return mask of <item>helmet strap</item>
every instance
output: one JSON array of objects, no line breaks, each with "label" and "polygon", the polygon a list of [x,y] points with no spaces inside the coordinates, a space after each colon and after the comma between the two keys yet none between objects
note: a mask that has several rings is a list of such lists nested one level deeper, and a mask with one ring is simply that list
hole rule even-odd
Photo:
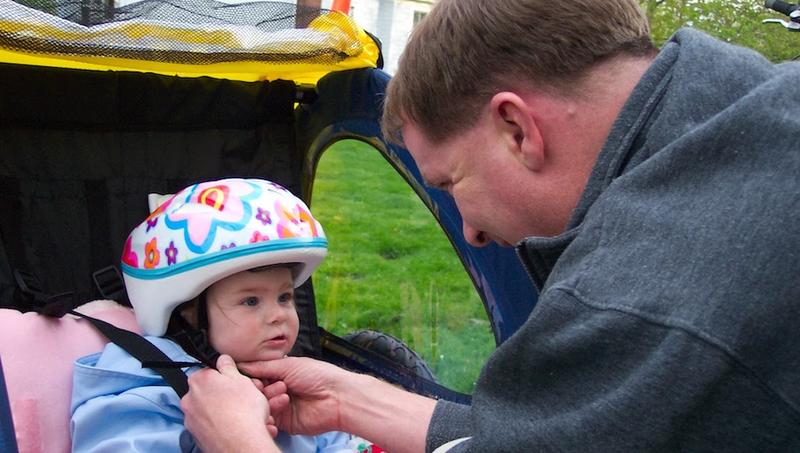
[{"label": "helmet strap", "polygon": [[205,332],[209,331],[208,314],[207,291],[203,291],[198,297],[197,311],[198,329]]},{"label": "helmet strap", "polygon": [[192,325],[177,311],[173,312],[172,319],[176,328],[172,332],[168,333],[167,337],[173,340],[189,354],[211,368],[216,368],[216,361],[220,354],[216,351],[210,343],[208,332],[208,322],[206,296],[204,291],[199,297],[197,309],[198,321],[198,326],[197,328]]}]

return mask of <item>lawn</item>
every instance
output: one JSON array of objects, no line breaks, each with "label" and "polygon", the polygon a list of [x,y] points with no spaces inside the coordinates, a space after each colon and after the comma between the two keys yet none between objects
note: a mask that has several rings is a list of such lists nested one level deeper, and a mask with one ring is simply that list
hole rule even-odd
[{"label": "lawn", "polygon": [[319,322],[322,327],[339,335],[365,328],[386,332],[403,340],[427,361],[441,383],[463,392],[471,392],[481,366],[495,345],[483,305],[452,246],[431,214],[407,184],[373,147],[356,141],[342,141],[324,153],[318,168],[311,207],[326,232],[329,242],[329,255],[314,276]]}]

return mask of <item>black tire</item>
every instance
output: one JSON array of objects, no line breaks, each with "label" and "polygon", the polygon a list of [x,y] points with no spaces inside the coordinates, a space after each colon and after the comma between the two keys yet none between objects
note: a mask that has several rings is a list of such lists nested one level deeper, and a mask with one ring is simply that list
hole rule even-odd
[{"label": "black tire", "polygon": [[392,361],[409,369],[419,376],[438,383],[433,372],[424,360],[415,352],[400,340],[388,334],[368,329],[364,329],[346,334],[343,338],[351,343],[381,355]]}]

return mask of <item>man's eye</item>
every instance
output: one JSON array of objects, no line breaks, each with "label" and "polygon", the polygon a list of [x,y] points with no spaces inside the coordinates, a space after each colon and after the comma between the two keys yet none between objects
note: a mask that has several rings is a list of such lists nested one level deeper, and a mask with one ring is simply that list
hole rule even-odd
[{"label": "man's eye", "polygon": [[284,292],[286,293],[282,293],[277,300],[281,303],[289,303],[293,301],[293,293],[291,292]]},{"label": "man's eye", "polygon": [[259,301],[257,297],[248,297],[242,301],[242,304],[248,306],[254,306],[258,305]]}]

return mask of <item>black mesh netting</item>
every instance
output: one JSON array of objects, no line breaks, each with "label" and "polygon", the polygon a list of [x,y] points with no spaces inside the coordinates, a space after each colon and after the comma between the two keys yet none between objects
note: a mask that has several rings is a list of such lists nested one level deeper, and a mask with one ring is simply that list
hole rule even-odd
[{"label": "black mesh netting", "polygon": [[361,52],[362,46],[352,32],[357,27],[345,16],[337,17],[340,30],[329,26],[325,32],[305,26],[326,11],[282,2],[252,2],[240,4],[230,4],[209,0],[145,0],[118,7],[113,7],[113,1],[89,0],[0,0],[0,47],[26,52],[127,58],[171,63],[206,64],[235,61],[258,61],[280,63],[298,63],[333,64]]}]

